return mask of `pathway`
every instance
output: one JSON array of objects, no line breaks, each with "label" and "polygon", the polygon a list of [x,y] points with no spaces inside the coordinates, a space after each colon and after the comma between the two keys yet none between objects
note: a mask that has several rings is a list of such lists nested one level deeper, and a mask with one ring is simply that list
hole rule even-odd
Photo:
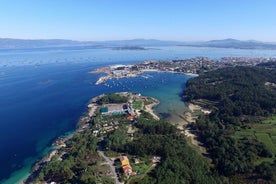
[{"label": "pathway", "polygon": [[114,162],[107,157],[104,153],[103,151],[98,151],[98,154],[103,158],[104,158],[107,163],[110,167],[115,179],[116,183],[117,184],[122,184],[119,180],[119,178],[116,172],[115,165],[114,167]]}]

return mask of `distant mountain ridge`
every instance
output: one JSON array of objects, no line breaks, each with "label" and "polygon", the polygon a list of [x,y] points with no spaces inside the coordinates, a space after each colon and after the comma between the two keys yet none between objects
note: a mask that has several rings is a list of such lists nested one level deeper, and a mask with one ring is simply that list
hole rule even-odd
[{"label": "distant mountain ridge", "polygon": [[251,40],[247,41],[243,41],[234,39],[214,40],[202,42],[190,42],[172,41],[168,41],[153,39],[139,39],[125,40],[103,41],[79,41],[60,39],[38,39],[36,40],[22,39],[0,38],[0,49],[16,49],[39,48],[64,47],[81,47],[85,48],[86,47],[90,48],[97,47],[134,47],[132,46],[139,47],[164,46],[181,46],[204,47],[226,48],[245,49],[276,49],[276,43],[268,43]]},{"label": "distant mountain ridge", "polygon": [[34,40],[22,39],[0,38],[0,49],[17,49],[34,48],[38,48],[59,47],[66,47],[79,46],[86,47],[84,46],[91,47],[112,47],[133,46],[142,46],[140,47],[147,46],[169,46],[182,44],[183,42],[170,41],[166,41],[151,39],[140,39],[126,40],[104,41],[76,41],[72,40],[56,39],[42,39]]},{"label": "distant mountain ridge", "polygon": [[245,49],[276,49],[276,43],[268,43],[252,40],[244,41],[233,39],[229,38],[231,39],[217,40],[213,40],[204,42],[192,43],[186,44],[182,44],[182,46],[186,46],[203,47],[209,47],[222,48],[226,48]]}]

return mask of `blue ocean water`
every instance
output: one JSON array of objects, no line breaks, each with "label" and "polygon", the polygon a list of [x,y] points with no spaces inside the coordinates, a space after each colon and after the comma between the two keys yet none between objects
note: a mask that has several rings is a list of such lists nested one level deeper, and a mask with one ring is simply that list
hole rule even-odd
[{"label": "blue ocean water", "polygon": [[154,109],[161,114],[180,112],[185,109],[185,105],[181,100],[181,94],[185,86],[186,81],[191,76],[169,73],[161,73],[149,72],[146,78],[141,76],[134,78],[108,81],[108,86],[104,85],[94,85],[99,76],[98,74],[89,74],[88,72],[96,68],[107,65],[120,63],[129,64],[154,59],[179,59],[200,56],[204,56],[212,58],[218,58],[226,56],[269,57],[276,57],[275,51],[271,51],[226,49],[202,48],[182,47],[161,47],[152,50],[138,51],[133,50],[117,51],[106,49],[85,49],[81,50],[77,49],[45,49],[41,50],[37,49],[15,50],[0,50],[0,166],[0,183],[17,183],[25,177],[30,170],[33,163],[38,160],[49,151],[51,143],[58,137],[67,133],[74,131],[77,122],[80,116],[86,112],[86,105],[89,99],[100,94],[119,91],[128,91],[137,92],[157,98],[162,103]]}]

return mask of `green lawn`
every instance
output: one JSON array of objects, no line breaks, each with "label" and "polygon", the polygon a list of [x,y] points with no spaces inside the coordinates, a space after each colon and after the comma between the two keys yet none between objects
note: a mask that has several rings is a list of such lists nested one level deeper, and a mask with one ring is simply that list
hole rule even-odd
[{"label": "green lawn", "polygon": [[249,137],[254,136],[254,130],[250,129],[251,130],[238,131],[235,133],[235,137],[239,139],[245,137]]},{"label": "green lawn", "polygon": [[140,163],[138,164],[133,164],[132,167],[133,171],[137,172],[137,175],[132,176],[128,182],[126,183],[130,184],[139,183],[146,175],[153,167],[150,167],[152,166],[145,164],[147,163]]},{"label": "green lawn", "polygon": [[138,173],[142,173],[146,171],[150,166],[144,163],[139,163],[141,164],[133,164],[132,167],[133,171],[137,172]]},{"label": "green lawn", "polygon": [[273,115],[272,117],[268,119],[263,121],[263,123],[271,124],[275,124],[276,126],[276,115]]},{"label": "green lawn", "polygon": [[133,107],[134,109],[138,109],[139,110],[143,108],[143,101],[141,100],[135,100],[133,103]]}]

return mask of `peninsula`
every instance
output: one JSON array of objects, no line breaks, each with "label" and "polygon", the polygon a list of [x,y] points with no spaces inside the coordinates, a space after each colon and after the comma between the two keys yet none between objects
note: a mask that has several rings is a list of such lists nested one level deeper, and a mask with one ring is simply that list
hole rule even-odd
[{"label": "peninsula", "polygon": [[[76,132],[72,135],[65,137],[58,138],[53,144],[56,148],[34,165],[32,174],[29,177],[25,182],[26,183],[35,182],[33,183],[50,182],[60,182],[66,180],[80,182],[93,180],[90,178],[85,178],[80,174],[80,170],[86,170],[89,168],[95,171],[84,171],[88,174],[96,175],[97,177],[96,181],[100,181],[106,183],[113,183],[112,180],[115,179],[116,183],[119,183],[118,173],[122,177],[129,177],[140,173],[133,172],[128,160],[128,168],[122,173],[118,171],[115,171],[114,162],[114,157],[110,158],[104,151],[107,151],[107,145],[105,145],[104,140],[115,132],[127,129],[126,136],[133,140],[133,135],[137,130],[134,126],[141,117],[158,120],[160,119],[154,112],[152,108],[157,105],[158,105],[159,101],[151,97],[146,97],[141,95],[128,92],[119,92],[121,93],[116,93],[98,96],[91,99],[88,105],[88,110],[86,114],[80,118]],[[69,170],[58,164],[68,164],[69,160],[71,166],[74,167]],[[76,157],[77,160],[70,160],[72,156]],[[158,157],[154,157],[155,162],[158,162]],[[85,166],[78,166],[81,162]],[[86,144],[88,145],[77,145],[80,143]],[[153,163],[149,167],[154,168]],[[126,155],[121,157],[127,159]],[[77,172],[76,176],[72,175]],[[117,158],[121,158],[119,154]],[[76,169],[77,166],[81,168]]]},{"label": "peninsula", "polygon": [[158,104],[157,100],[153,98],[127,92],[102,95],[92,98],[88,106],[88,112],[80,121],[80,127],[72,137],[63,140],[59,139],[58,142],[59,147],[35,166],[32,174],[25,183],[108,183],[127,183],[131,184],[143,182],[150,183],[200,183],[207,181],[214,183],[221,183],[222,179],[213,172],[206,161],[194,150],[186,143],[186,138],[176,127],[165,121],[160,119],[150,110],[153,106]]},{"label": "peninsula", "polygon": [[204,57],[196,57],[196,58],[173,60],[148,60],[141,63],[136,64],[132,65],[121,65],[121,64],[99,68],[90,72],[91,74],[98,73],[105,73],[106,75],[100,77],[95,84],[97,85],[105,82],[111,79],[118,79],[122,78],[135,77],[144,73],[148,71],[171,72],[182,73],[188,75],[193,75],[197,76],[198,74],[217,69],[221,68],[239,66],[254,66],[261,63],[274,62],[276,61],[276,58],[259,58],[237,57],[225,57],[218,60],[215,60]]}]

